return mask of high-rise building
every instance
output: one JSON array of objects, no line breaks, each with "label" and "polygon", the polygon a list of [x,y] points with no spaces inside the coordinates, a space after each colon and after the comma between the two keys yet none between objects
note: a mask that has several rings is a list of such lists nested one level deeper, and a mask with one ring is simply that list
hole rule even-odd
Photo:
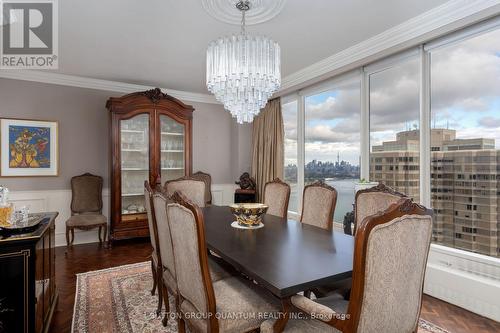
[{"label": "high-rise building", "polygon": [[[492,256],[500,257],[500,150],[495,150],[495,140],[483,138],[469,139],[456,139],[456,130],[444,129],[431,129],[431,199],[435,214],[434,220],[433,239],[435,243]],[[381,182],[419,201],[419,173],[421,167],[419,161],[419,129],[397,133],[395,141],[387,141],[372,147],[370,169],[370,179]]]}]

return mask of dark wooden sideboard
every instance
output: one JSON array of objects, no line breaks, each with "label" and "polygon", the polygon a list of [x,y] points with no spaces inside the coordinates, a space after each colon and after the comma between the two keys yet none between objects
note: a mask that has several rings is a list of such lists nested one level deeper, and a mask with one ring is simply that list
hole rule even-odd
[{"label": "dark wooden sideboard", "polygon": [[7,332],[21,332],[26,333],[37,332],[48,332],[52,316],[57,300],[57,295],[55,279],[55,219],[59,213],[46,213],[41,223],[33,230],[27,233],[17,234],[0,233],[0,333]]}]

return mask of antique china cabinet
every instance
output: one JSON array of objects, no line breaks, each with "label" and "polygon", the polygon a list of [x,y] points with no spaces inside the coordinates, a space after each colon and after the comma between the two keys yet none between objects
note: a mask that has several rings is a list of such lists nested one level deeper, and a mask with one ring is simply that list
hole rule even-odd
[{"label": "antique china cabinet", "polygon": [[107,107],[110,112],[111,169],[110,184],[111,197],[110,210],[111,219],[110,234],[110,241],[136,237],[145,237],[149,235],[144,199],[144,181],[148,180],[153,184],[165,183],[165,181],[192,174],[192,117],[193,107],[185,104],[156,88],[149,91],[133,93],[119,98],[110,98],[107,103]]}]

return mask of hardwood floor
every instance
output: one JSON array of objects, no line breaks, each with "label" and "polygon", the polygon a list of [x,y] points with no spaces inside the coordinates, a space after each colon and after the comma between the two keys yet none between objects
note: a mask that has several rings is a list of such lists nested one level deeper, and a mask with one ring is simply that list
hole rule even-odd
[{"label": "hardwood floor", "polygon": [[[71,332],[71,326],[76,280],[75,274],[133,263],[147,261],[151,252],[151,248],[148,242],[142,241],[127,241],[125,242],[118,242],[111,248],[105,248],[96,243],[91,244],[77,245],[68,250],[64,247],[56,247],[56,282],[59,295],[59,302],[55,311],[50,332],[57,333]],[[500,324],[429,296],[425,295],[423,301],[421,317],[453,333],[475,333],[500,332]]]}]

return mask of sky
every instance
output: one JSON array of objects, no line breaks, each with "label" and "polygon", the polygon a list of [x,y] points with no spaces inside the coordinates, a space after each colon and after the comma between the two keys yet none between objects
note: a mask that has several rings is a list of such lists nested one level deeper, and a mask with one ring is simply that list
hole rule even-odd
[{"label": "sky", "polygon": [[[431,127],[457,129],[457,138],[495,138],[496,148],[500,150],[500,28],[461,42],[434,50],[431,54]],[[335,161],[339,152],[340,158],[356,165],[359,161],[360,99],[360,84],[351,84],[337,89],[306,97],[305,106],[306,163],[313,159],[324,161]],[[382,72],[375,73],[370,76],[370,135],[371,145],[394,139],[397,132],[418,127],[419,117],[419,64],[417,58],[410,58]],[[283,104],[283,110],[286,138],[285,143],[286,163],[295,163],[296,155],[296,115],[297,103]]]}]

